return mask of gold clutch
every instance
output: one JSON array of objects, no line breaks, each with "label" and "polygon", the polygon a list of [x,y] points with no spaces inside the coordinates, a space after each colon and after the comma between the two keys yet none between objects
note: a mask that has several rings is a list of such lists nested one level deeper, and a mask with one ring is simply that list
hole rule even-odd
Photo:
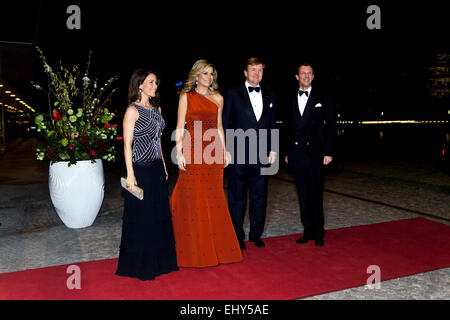
[{"label": "gold clutch", "polygon": [[[140,200],[142,200],[144,196],[144,190],[141,188],[137,186],[134,186],[132,194],[137,198]],[[126,190],[129,192],[126,185],[126,179],[122,177],[121,180],[121,186]]]}]

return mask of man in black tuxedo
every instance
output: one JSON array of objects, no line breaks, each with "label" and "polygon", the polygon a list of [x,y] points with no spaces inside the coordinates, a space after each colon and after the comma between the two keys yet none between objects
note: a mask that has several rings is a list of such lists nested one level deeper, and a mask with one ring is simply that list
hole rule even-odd
[{"label": "man in black tuxedo", "polygon": [[271,130],[275,128],[275,97],[273,92],[260,85],[265,65],[259,58],[249,58],[246,63],[244,73],[246,81],[236,87],[229,89],[225,95],[223,113],[223,126],[227,133],[227,150],[234,154],[228,154],[231,158],[231,163],[228,168],[228,203],[231,217],[241,249],[245,251],[243,224],[247,200],[247,187],[249,191],[249,216],[250,222],[249,241],[254,243],[258,247],[264,247],[265,243],[261,239],[264,227],[266,204],[266,191],[267,177],[262,173],[262,169],[275,163],[277,156],[277,148],[271,142]]},{"label": "man in black tuxedo", "polygon": [[295,242],[302,244],[314,239],[316,246],[324,246],[324,225],[323,202],[322,196],[323,192],[323,181],[324,167],[332,161],[336,137],[335,107],[330,97],[322,95],[317,89],[311,86],[314,76],[312,65],[304,63],[298,67],[296,77],[299,83],[299,90],[295,92],[287,107],[284,120],[287,126],[286,153],[285,161],[292,170],[299,198],[301,221],[304,227],[304,234]]}]

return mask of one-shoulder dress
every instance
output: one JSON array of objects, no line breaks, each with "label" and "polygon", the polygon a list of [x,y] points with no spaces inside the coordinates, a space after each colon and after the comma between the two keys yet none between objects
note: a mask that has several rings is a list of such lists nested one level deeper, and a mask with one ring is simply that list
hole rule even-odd
[{"label": "one-shoulder dress", "polygon": [[201,95],[195,91],[187,92],[187,112],[186,117],[187,129],[183,141],[183,153],[187,162],[186,171],[180,170],[177,182],[173,191],[170,202],[175,239],[178,264],[181,267],[206,267],[221,264],[238,262],[242,260],[242,255],[229,212],[223,187],[223,175],[224,171],[223,156],[223,148],[218,137],[217,123],[218,107],[211,99]]}]

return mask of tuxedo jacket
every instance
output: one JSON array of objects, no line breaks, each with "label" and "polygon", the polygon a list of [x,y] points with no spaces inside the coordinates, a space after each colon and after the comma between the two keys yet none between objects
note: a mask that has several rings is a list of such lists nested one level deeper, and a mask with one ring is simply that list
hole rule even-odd
[{"label": "tuxedo jacket", "polygon": [[304,167],[319,166],[323,165],[323,160],[324,156],[333,156],[335,147],[336,137],[336,120],[334,103],[330,96],[324,96],[314,87],[313,87],[307,101],[303,114],[300,113],[298,101],[298,91],[296,91],[288,102],[287,107],[284,113],[284,122],[286,126],[286,136],[283,140],[289,165],[292,166]]},{"label": "tuxedo jacket", "polygon": [[[230,142],[227,138],[227,149],[232,155],[233,164],[238,164],[243,161],[238,162],[238,151],[240,160],[242,160],[242,153],[243,149],[237,150],[242,144],[236,135],[240,132],[246,135],[244,146],[245,154],[245,164],[255,164],[254,159],[250,158],[250,151],[253,150],[252,154],[256,154],[256,164],[265,164],[267,159],[261,159],[260,155],[260,147],[265,148],[261,152],[267,157],[270,151],[279,151],[277,150],[272,150],[271,137],[271,130],[275,128],[275,109],[276,99],[275,95],[272,91],[261,85],[261,89],[263,104],[263,109],[261,117],[258,122],[253,109],[248,91],[244,82],[242,84],[227,90],[224,98],[223,119],[223,128],[227,137],[226,129],[233,129],[235,133],[233,140],[234,147],[229,149]],[[260,129],[266,129],[266,135],[261,135]]]}]

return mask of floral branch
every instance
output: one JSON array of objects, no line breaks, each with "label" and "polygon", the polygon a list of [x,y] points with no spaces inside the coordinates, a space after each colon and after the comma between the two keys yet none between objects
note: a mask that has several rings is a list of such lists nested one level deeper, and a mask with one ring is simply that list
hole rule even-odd
[{"label": "floral branch", "polygon": [[[119,77],[111,77],[98,92],[97,87],[97,79],[93,81],[88,77],[91,63],[92,50],[89,53],[86,72],[81,80],[82,90],[77,87],[80,77],[77,66],[67,69],[59,61],[59,69],[55,72],[48,63],[46,58],[41,49],[37,47],[48,81],[48,91],[36,84],[32,83],[38,90],[47,91],[50,113],[48,120],[42,115],[38,115],[35,119],[39,131],[42,135],[41,142],[36,150],[37,160],[64,161],[69,161],[69,166],[80,160],[89,160],[94,161],[99,158],[114,162],[116,151],[114,145],[107,146],[115,141],[118,132],[117,125],[111,123],[115,115],[105,107],[111,96],[117,89],[110,90],[112,83]],[[99,100],[106,94],[107,97],[101,105]],[[52,96],[57,100],[52,104]],[[83,96],[78,98],[81,91]]]}]

